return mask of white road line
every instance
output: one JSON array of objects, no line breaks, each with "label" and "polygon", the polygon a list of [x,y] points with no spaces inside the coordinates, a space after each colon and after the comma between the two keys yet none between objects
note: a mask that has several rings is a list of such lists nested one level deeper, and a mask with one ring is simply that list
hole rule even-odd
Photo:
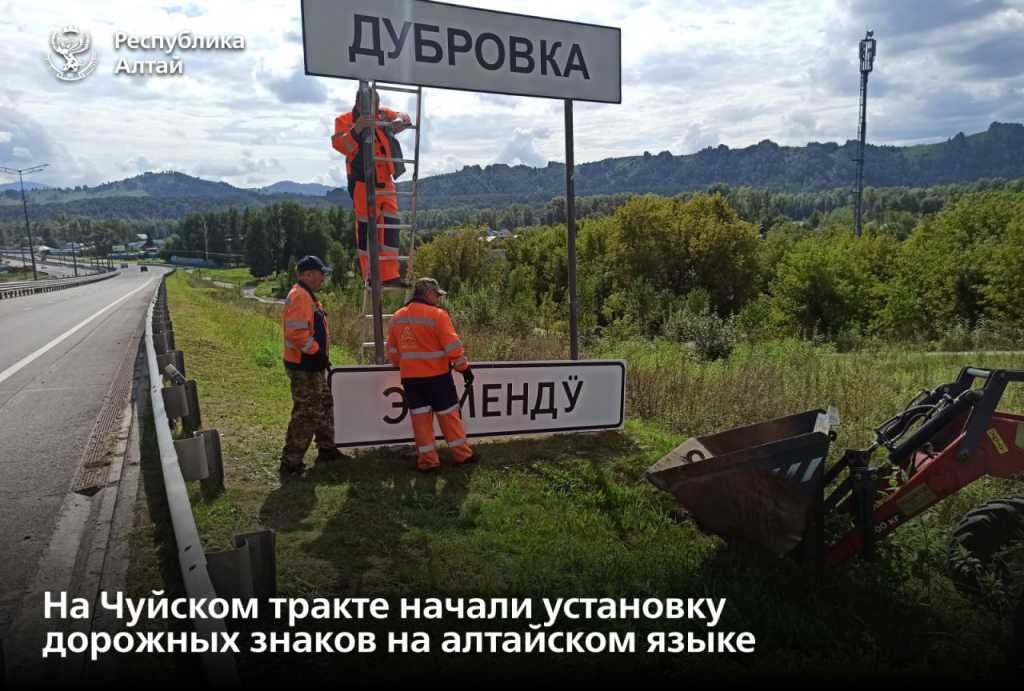
[{"label": "white road line", "polygon": [[6,369],[0,373],[0,384],[23,368],[56,346],[91,322],[110,310],[133,295],[152,285],[153,279],[149,279],[146,283],[123,296],[93,315],[81,322],[47,344]]}]

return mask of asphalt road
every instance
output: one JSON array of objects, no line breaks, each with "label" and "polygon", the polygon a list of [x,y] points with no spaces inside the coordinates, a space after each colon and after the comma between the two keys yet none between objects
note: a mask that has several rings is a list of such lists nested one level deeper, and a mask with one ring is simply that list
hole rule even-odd
[{"label": "asphalt road", "polygon": [[120,368],[125,359],[135,360],[133,337],[143,325],[145,313],[163,270],[154,266],[144,273],[134,266],[115,277],[94,284],[0,302],[0,636],[8,623],[13,609],[32,580],[37,565],[50,540],[60,508],[75,479],[92,431],[114,379],[119,373],[131,377],[131,368]]}]

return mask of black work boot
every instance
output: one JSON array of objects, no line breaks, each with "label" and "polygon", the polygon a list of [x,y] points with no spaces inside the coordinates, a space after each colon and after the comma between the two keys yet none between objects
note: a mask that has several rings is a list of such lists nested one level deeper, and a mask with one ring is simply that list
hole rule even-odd
[{"label": "black work boot", "polygon": [[347,459],[350,457],[343,453],[336,448],[322,448],[318,449],[318,454],[316,460],[317,463],[324,462],[329,462]]},{"label": "black work boot", "polygon": [[306,468],[305,464],[301,462],[295,463],[286,462],[286,461],[282,459],[279,467],[279,471],[282,476],[301,476],[304,472]]}]

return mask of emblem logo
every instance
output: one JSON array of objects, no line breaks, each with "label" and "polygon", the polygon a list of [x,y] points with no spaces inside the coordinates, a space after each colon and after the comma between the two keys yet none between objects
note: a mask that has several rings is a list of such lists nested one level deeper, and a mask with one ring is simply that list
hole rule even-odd
[{"label": "emblem logo", "polygon": [[68,25],[61,30],[53,31],[50,36],[50,45],[53,52],[47,55],[48,63],[55,73],[58,79],[65,81],[79,81],[90,75],[97,66],[96,56],[90,52],[91,44],[90,34],[73,25]]}]

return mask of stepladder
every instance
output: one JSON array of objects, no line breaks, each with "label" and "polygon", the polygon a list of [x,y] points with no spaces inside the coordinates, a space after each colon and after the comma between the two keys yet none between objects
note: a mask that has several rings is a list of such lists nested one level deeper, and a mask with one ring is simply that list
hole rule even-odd
[{"label": "stepladder", "polygon": [[[413,87],[374,81],[369,84],[372,104],[383,100],[389,94],[407,95],[414,103],[410,124],[402,120],[390,121],[379,112],[372,113],[375,129],[375,137],[380,135],[380,131],[390,129],[392,134],[412,130],[414,137],[412,158],[393,152],[391,157],[374,156],[374,164],[383,162],[412,168],[410,181],[405,184],[397,184],[388,189],[376,184],[376,197],[393,197],[399,215],[377,218],[378,228],[382,229],[385,239],[383,246],[391,251],[385,259],[399,262],[399,280],[380,284],[379,290],[388,296],[387,304],[392,305],[406,293],[413,278],[413,263],[417,238],[416,213],[422,125],[422,86]],[[370,277],[364,277],[361,316],[363,323],[361,347],[362,360],[373,359],[374,354],[383,353],[383,344],[376,341],[384,336],[382,328],[379,333],[375,327],[378,312],[381,322],[386,322],[393,314],[384,310],[385,300],[375,300]],[[397,238],[397,243],[389,248],[387,238]]]}]

